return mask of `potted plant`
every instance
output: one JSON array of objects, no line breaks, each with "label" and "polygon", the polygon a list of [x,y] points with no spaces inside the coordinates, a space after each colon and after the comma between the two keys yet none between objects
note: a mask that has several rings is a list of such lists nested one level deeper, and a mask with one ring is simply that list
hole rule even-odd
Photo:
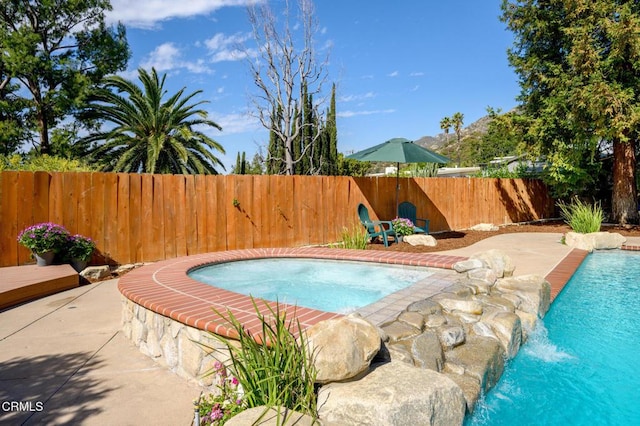
[{"label": "potted plant", "polygon": [[66,246],[69,235],[68,230],[62,226],[49,222],[44,223],[39,223],[26,228],[18,235],[18,242],[30,250],[36,259],[38,266],[45,266],[51,264],[56,254],[61,252]]},{"label": "potted plant", "polygon": [[414,232],[414,225],[410,219],[397,217],[391,221],[395,233],[398,239],[398,242],[402,242],[403,237],[408,235],[412,235]]},{"label": "potted plant", "polygon": [[76,234],[68,237],[66,251],[66,256],[69,260],[71,265],[77,272],[81,272],[87,265],[96,247],[95,243],[91,238],[78,234]]}]

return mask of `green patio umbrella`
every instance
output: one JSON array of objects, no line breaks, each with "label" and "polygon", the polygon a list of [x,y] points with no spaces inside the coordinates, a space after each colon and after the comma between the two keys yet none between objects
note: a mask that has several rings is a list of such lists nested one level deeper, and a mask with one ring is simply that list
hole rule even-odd
[{"label": "green patio umbrella", "polygon": [[398,206],[399,186],[399,167],[400,163],[437,163],[444,164],[452,161],[446,157],[414,143],[414,142],[404,138],[394,138],[385,142],[350,155],[345,158],[349,158],[361,161],[384,162],[394,162],[397,164],[396,185],[396,211]]}]

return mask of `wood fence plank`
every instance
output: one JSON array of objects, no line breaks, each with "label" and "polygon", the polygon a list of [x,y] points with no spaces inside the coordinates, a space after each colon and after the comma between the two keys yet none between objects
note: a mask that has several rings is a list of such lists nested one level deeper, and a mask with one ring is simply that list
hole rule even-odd
[{"label": "wood fence plank", "polygon": [[116,226],[117,232],[116,239],[117,237],[117,257],[113,259],[120,264],[132,263],[130,240],[130,179],[130,175],[123,173],[117,173],[117,216],[118,218]]},{"label": "wood fence plank", "polygon": [[253,229],[253,236],[252,234],[253,247],[266,247],[269,245],[264,243],[268,240],[268,233],[265,229],[264,224],[264,213],[263,209],[268,188],[268,179],[262,179],[257,176],[252,177],[252,188],[253,193],[251,197],[253,215],[252,213],[251,218]]},{"label": "wood fence plank", "polygon": [[91,173],[91,187],[92,195],[91,216],[89,236],[96,242],[96,248],[98,253],[94,253],[94,258],[96,263],[100,258],[99,253],[103,253],[105,249],[104,243],[106,214],[105,195],[106,190],[105,185],[105,179],[106,173]]},{"label": "wood fence plank", "polygon": [[218,207],[218,182],[222,181],[219,176],[206,176],[206,197],[207,215],[205,223],[206,225],[206,233],[207,251],[212,252],[210,251],[226,250],[227,244],[227,236],[226,238],[227,229],[225,215],[227,213]]},{"label": "wood fence plank", "polygon": [[172,258],[176,257],[177,250],[175,238],[176,238],[176,214],[174,201],[176,188],[171,175],[163,175],[158,177],[163,180],[163,196],[164,202],[163,206],[164,210],[164,246],[165,258]]},{"label": "wood fence plank", "polygon": [[78,180],[78,173],[63,173],[62,176],[63,187],[62,191],[66,201],[63,203],[62,210],[63,216],[62,223],[69,231],[72,235],[78,233],[78,201],[81,190]]},{"label": "wood fence plank", "polygon": [[194,254],[199,253],[198,248],[198,229],[197,202],[195,190],[195,176],[191,175],[185,175],[185,208],[186,206],[185,215],[185,231],[187,254]]},{"label": "wood fence plank", "polygon": [[151,247],[157,245],[153,238],[153,175],[145,173],[140,175],[141,180],[140,197],[140,211],[139,215],[140,229],[140,235],[139,239],[140,245],[140,252],[136,251],[137,255],[141,261],[152,257],[156,253],[149,253],[156,251]]},{"label": "wood fence plank", "polygon": [[33,217],[34,223],[49,222],[49,207],[50,197],[49,190],[51,177],[49,173],[39,171],[34,173],[34,190],[33,195],[34,199],[33,206]]},{"label": "wood fence plank", "polygon": [[77,201],[76,212],[77,217],[76,226],[76,233],[91,238],[90,234],[91,230],[92,204],[91,174],[86,172],[77,172],[76,175]]},{"label": "wood fence plank", "polygon": [[64,220],[64,204],[67,199],[64,193],[64,173],[59,173],[51,173],[51,177],[49,193],[50,194],[49,211],[49,221],[54,223],[63,224]]},{"label": "wood fence plank", "polygon": [[226,185],[225,186],[224,197],[222,200],[222,208],[226,210],[227,224],[227,249],[231,250],[242,248],[242,242],[245,237],[245,230],[241,225],[242,221],[240,220],[242,201],[242,197],[238,195],[237,182],[238,175],[229,175],[224,177]]},{"label": "wood fence plank", "polygon": [[171,199],[174,205],[175,217],[175,234],[176,256],[183,256],[187,255],[187,240],[186,236],[187,232],[186,228],[187,224],[186,219],[186,210],[185,177],[184,175],[172,175],[171,179],[174,189]]},{"label": "wood fence plank", "polygon": [[143,230],[147,225],[143,220],[143,206],[142,174],[129,174],[129,192],[128,196],[129,204],[128,218],[129,226],[129,242],[130,260],[127,262],[141,262],[143,258],[142,254],[143,250],[142,246]]},{"label": "wood fence plank", "polygon": [[18,252],[20,250],[25,250],[28,254],[28,250],[18,244],[16,239],[19,233],[22,229],[18,229],[18,218],[19,214],[18,197],[18,172],[2,172],[2,176],[0,180],[1,187],[0,194],[2,196],[0,216],[0,257],[0,265],[5,266],[20,265]]},{"label": "wood fence plank", "polygon": [[194,197],[196,221],[196,234],[197,238],[195,252],[198,253],[205,253],[208,251],[207,246],[207,223],[208,219],[207,204],[207,196],[206,175],[196,175],[194,181]]},{"label": "wood fence plank", "polygon": [[155,261],[168,258],[165,252],[165,238],[166,240],[165,231],[166,226],[165,221],[165,217],[164,180],[162,175],[152,175],[153,184],[153,188],[151,220],[151,228],[153,243],[147,250],[149,254],[149,258],[146,260]]},{"label": "wood fence plank", "polygon": [[[35,224],[33,216],[34,190],[34,175],[33,171],[28,173],[22,173],[18,175],[17,185],[18,205],[19,210],[17,227],[19,232],[20,232],[27,227]],[[18,262],[21,264],[30,263],[31,257],[30,251],[20,247],[18,254]]]}]

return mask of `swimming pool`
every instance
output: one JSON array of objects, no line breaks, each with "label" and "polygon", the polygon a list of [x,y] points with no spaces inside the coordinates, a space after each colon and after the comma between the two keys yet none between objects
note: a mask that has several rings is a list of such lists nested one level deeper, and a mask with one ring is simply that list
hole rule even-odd
[{"label": "swimming pool", "polygon": [[532,334],[517,356],[506,369],[500,382],[476,407],[473,416],[467,419],[465,425],[511,425],[606,424],[617,425],[640,424],[640,405],[637,401],[637,393],[640,386],[640,376],[638,372],[638,351],[640,347],[640,335],[638,331],[638,313],[640,309],[640,254],[621,251],[612,251],[590,254],[555,301],[540,327]]},{"label": "swimming pool", "polygon": [[213,286],[263,299],[294,305],[317,309],[327,312],[348,313],[372,303],[392,293],[407,287],[434,274],[433,270],[426,268],[415,268],[384,264],[333,260],[289,258],[270,258],[228,262],[206,266],[188,272],[191,278]]}]

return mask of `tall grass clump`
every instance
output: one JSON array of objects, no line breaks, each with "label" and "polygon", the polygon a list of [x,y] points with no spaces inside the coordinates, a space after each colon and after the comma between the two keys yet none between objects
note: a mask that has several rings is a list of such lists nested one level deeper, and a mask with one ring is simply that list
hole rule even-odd
[{"label": "tall grass clump", "polygon": [[217,315],[230,324],[232,328],[238,335],[237,340],[213,334],[211,335],[223,344],[229,352],[230,358],[228,368],[237,379],[242,389],[244,402],[247,408],[262,406],[273,407],[285,407],[317,418],[317,397],[314,385],[317,373],[313,361],[313,354],[309,352],[307,340],[298,321],[288,320],[277,304],[275,309],[264,302],[269,311],[268,317],[262,314],[252,297],[252,302],[257,316],[261,323],[261,336],[254,336],[244,328],[230,311],[225,315],[214,309]]},{"label": "tall grass clump", "polygon": [[574,232],[583,233],[599,232],[604,218],[604,214],[600,203],[589,204],[582,201],[576,197],[570,204],[568,204],[562,201],[558,202],[562,217]]},{"label": "tall grass clump", "polygon": [[343,227],[341,234],[341,243],[333,244],[329,247],[336,248],[359,249],[365,249],[369,240],[369,237],[365,229],[360,223],[354,224],[349,227]]}]

